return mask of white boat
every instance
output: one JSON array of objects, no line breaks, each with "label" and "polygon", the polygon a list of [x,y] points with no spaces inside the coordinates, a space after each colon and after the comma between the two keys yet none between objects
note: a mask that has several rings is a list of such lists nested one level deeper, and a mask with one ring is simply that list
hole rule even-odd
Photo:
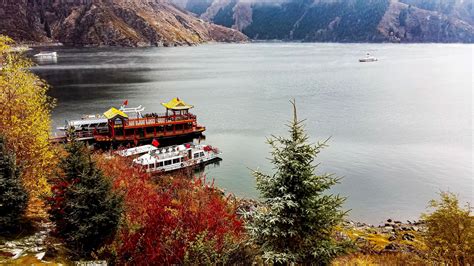
[{"label": "white boat", "polygon": [[149,152],[154,151],[158,149],[158,148],[152,145],[144,145],[136,147],[122,150],[120,150],[115,153],[123,157],[138,157],[144,154],[151,153]]},{"label": "white boat", "polygon": [[40,59],[56,59],[57,57],[57,52],[41,52],[39,53],[34,55],[35,58]]},{"label": "white boat", "polygon": [[146,145],[124,150],[118,152],[116,153],[122,156],[127,157],[135,156],[143,154],[133,160],[133,164],[141,167],[149,173],[160,173],[172,171],[205,164],[213,161],[220,160],[219,156],[220,152],[219,150],[209,145],[187,143],[187,144],[157,148],[151,145]]},{"label": "white boat", "polygon": [[368,53],[367,53],[365,58],[363,58],[359,59],[359,62],[374,62],[379,60],[376,57],[372,56]]},{"label": "white boat", "polygon": [[[93,139],[93,131],[95,130],[100,131],[104,130],[104,131],[108,130],[108,119],[102,115],[98,114],[96,115],[84,115],[81,119],[77,120],[66,120],[65,125],[61,127],[57,127],[57,131],[58,130],[65,132],[71,129],[75,132],[76,136],[76,140],[86,140]],[[141,118],[143,117],[142,113],[146,108],[141,106],[130,108],[126,108],[123,104],[120,108],[120,111],[124,112],[130,117],[134,117]]]}]

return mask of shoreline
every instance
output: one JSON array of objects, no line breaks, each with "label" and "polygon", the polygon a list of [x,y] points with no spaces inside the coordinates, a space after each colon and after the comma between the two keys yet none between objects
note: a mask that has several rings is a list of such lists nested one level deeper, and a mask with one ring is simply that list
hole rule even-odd
[{"label": "shoreline", "polygon": [[227,42],[211,41],[199,43],[185,43],[187,44],[178,43],[167,45],[140,44],[133,46],[113,45],[91,44],[66,44],[59,42],[25,42],[17,41],[13,47],[27,47],[31,49],[36,48],[49,48],[53,47],[76,48],[146,48],[161,47],[165,48],[178,47],[189,47],[210,44],[312,44],[345,45],[385,45],[389,44],[400,45],[421,45],[425,44],[438,45],[473,45],[474,43],[466,42],[314,42],[299,40],[250,40],[243,42]]}]

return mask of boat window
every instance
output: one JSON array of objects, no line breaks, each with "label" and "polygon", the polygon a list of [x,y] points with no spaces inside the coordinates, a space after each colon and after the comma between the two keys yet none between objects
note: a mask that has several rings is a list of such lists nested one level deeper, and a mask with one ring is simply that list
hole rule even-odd
[{"label": "boat window", "polygon": [[179,158],[175,158],[174,160],[173,158],[173,164],[176,164],[180,162],[180,159]]},{"label": "boat window", "polygon": [[164,164],[165,166],[170,165],[172,164],[172,160],[168,160],[164,162]]},{"label": "boat window", "polygon": [[193,159],[194,158],[198,158],[199,157],[199,153],[194,153]]},{"label": "boat window", "polygon": [[149,164],[149,168],[154,168],[155,167],[154,163],[150,163],[152,164]]},{"label": "boat window", "polygon": [[162,161],[158,163],[158,167],[163,167],[163,162]]},{"label": "boat window", "polygon": [[154,128],[153,127],[150,127],[146,128],[146,133],[149,134],[153,134],[154,132]]},{"label": "boat window", "polygon": [[200,156],[203,157],[204,156],[204,152],[200,152]]}]

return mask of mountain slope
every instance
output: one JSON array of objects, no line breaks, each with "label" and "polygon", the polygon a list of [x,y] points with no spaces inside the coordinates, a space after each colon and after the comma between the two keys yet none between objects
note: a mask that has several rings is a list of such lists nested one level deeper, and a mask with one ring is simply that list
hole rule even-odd
[{"label": "mountain slope", "polygon": [[459,19],[454,16],[449,16],[445,14],[415,7],[401,2],[392,2],[378,26],[378,30],[383,34],[386,39],[396,42],[461,42],[474,43],[474,26],[465,21]]},{"label": "mountain slope", "polygon": [[0,5],[0,33],[9,35],[19,41],[38,41],[55,40],[70,45],[144,46],[155,45],[159,46],[188,45],[210,41],[244,41],[248,38],[240,32],[217,25],[203,21],[163,0],[49,0],[4,0]]},{"label": "mountain slope", "polygon": [[471,0],[445,0],[441,1],[427,0],[399,0],[408,5],[431,11],[435,11],[442,14],[465,21],[471,24],[474,24],[474,2]]},{"label": "mountain slope", "polygon": [[190,10],[197,4],[207,7],[205,12],[198,12],[194,10],[202,19],[239,30],[251,38],[265,40],[271,39],[313,41],[348,42],[466,42],[470,43],[474,42],[474,23],[472,1],[458,0],[439,1],[435,0],[373,0],[225,0],[173,0],[181,2],[181,6]]}]

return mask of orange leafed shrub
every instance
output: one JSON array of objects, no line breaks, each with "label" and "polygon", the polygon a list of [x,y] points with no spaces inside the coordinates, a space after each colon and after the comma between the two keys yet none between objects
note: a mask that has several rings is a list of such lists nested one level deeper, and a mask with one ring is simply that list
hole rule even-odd
[{"label": "orange leafed shrub", "polygon": [[231,249],[235,248],[243,236],[243,224],[236,214],[236,207],[212,185],[206,184],[204,179],[198,179],[190,180],[185,177],[160,177],[159,184],[152,182],[150,176],[130,166],[130,162],[122,158],[107,158],[100,156],[98,165],[102,168],[106,175],[114,178],[114,185],[116,189],[123,191],[125,202],[125,212],[123,225],[114,246],[119,263],[146,264],[171,264],[200,261],[209,263],[224,262]]}]

